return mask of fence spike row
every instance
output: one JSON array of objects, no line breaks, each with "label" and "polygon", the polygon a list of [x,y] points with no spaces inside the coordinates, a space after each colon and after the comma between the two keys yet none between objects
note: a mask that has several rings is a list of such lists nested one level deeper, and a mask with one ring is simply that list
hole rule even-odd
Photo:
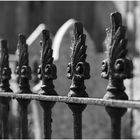
[{"label": "fence spike row", "polygon": [[[53,63],[53,59],[52,54],[53,54],[52,45],[52,40],[50,38],[49,31],[45,29],[45,30],[42,31],[42,41],[40,42],[41,48],[41,65],[39,67],[38,74],[40,79],[42,79],[42,84],[41,89],[39,93],[39,94],[43,95],[47,95],[49,96],[53,95],[57,96],[57,94],[55,90],[54,89],[53,80],[57,78],[57,74],[56,76],[57,71],[56,67]],[[50,139],[51,137],[52,130],[51,129],[51,125],[52,119],[51,117],[52,111],[51,111],[53,107],[55,104],[55,102],[48,102],[40,101],[40,103],[44,111],[44,138],[46,139]]]},{"label": "fence spike row", "polygon": [[[19,89],[18,93],[22,94],[23,93],[31,93],[29,82],[29,81],[31,78],[31,69],[29,65],[28,56],[28,45],[26,43],[26,37],[24,35],[20,34],[19,33],[18,40],[17,49],[18,61],[18,65],[16,69],[16,74],[18,74],[18,79]],[[21,116],[20,121],[20,133],[19,131],[20,138],[28,138],[28,117],[27,119],[28,112],[27,114],[28,105],[30,102],[30,100],[24,100],[18,99],[18,100],[20,107],[20,112]]]},{"label": "fence spike row", "polygon": [[[9,57],[7,44],[7,40],[2,39],[1,41],[0,39],[0,92],[12,92],[12,90],[10,88],[9,81],[11,77],[11,69],[9,67]],[[1,96],[0,100],[2,111],[1,125],[0,124],[1,128],[0,137],[3,139],[7,139],[9,135],[8,127],[8,123],[6,122],[8,122],[9,106],[10,98],[2,98]]]},{"label": "fence spike row", "polygon": [[[133,76],[132,72],[133,68],[132,61],[126,56],[127,54],[127,48],[126,50],[127,43],[127,39],[125,39],[126,27],[122,25],[122,18],[120,13],[119,12],[115,12],[111,14],[111,27],[107,29],[106,48],[107,46],[107,59],[102,62],[102,71],[101,76],[106,79],[109,79],[108,87],[107,88],[107,92],[104,97],[104,99],[113,99],[128,100],[128,97],[124,91],[125,89],[123,82],[123,80],[127,78],[131,78]],[[125,113],[127,109],[125,107],[124,109],[118,108],[106,107],[106,110],[110,117],[111,117],[112,129],[111,128],[112,133],[112,137],[113,139],[118,138],[120,138],[121,126],[121,118]]]},{"label": "fence spike row", "polygon": [[[74,41],[72,45],[72,50],[71,61],[68,65],[67,70],[67,77],[70,79],[72,79],[72,83],[70,87],[70,92],[68,93],[68,97],[88,97],[88,96],[85,90],[84,80],[90,78],[89,71],[90,73],[90,68],[89,63],[86,62],[86,55],[87,57],[86,51],[87,47],[85,44],[86,36],[87,35],[83,34],[83,26],[80,22],[76,22],[74,25]],[[74,104],[68,104],[73,113],[74,121],[74,138],[78,138],[78,139],[82,138],[82,113],[83,111],[86,107],[86,105]]]}]

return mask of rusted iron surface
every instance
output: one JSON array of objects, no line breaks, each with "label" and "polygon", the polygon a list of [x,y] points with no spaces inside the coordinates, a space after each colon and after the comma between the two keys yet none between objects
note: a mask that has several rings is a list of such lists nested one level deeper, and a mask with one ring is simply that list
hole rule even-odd
[{"label": "rusted iron surface", "polygon": [[[67,77],[72,80],[72,83],[70,87],[70,92],[68,93],[68,97],[88,97],[88,96],[85,90],[86,88],[84,84],[84,80],[90,78],[89,71],[90,71],[90,67],[88,63],[86,61],[86,55],[87,57],[86,51],[87,47],[85,44],[86,36],[87,35],[83,34],[83,26],[80,22],[76,22],[74,25],[74,41],[72,45],[72,50],[71,61],[68,65],[67,70]],[[74,137],[75,139],[79,138],[78,139],[82,138],[82,113],[86,107],[86,104],[81,105],[79,104],[68,104],[69,108],[72,110],[74,119]]]},{"label": "rusted iron surface", "polygon": [[[41,89],[39,93],[41,95],[48,96],[52,96],[50,95],[56,96],[57,94],[55,90],[54,89],[53,80],[57,78],[56,71],[57,73],[56,67],[53,63],[53,59],[52,54],[53,53],[52,46],[52,40],[50,39],[50,35],[48,30],[43,30],[42,33],[42,38],[43,38],[40,44],[41,46],[41,65],[39,66],[38,73],[38,77],[42,80],[42,84]],[[50,139],[51,137],[52,130],[51,129],[51,123],[52,119],[51,117],[52,109],[55,104],[55,102],[47,102],[41,101],[40,103],[44,111],[44,138],[46,139]]]},{"label": "rusted iron surface", "polygon": [[[2,40],[4,39],[0,40],[0,92],[12,92],[12,90],[10,88],[9,81],[11,77],[11,69],[9,67],[9,57],[7,44],[7,40]],[[10,98],[2,98],[4,97],[0,98],[0,100],[2,111],[1,130],[0,135],[1,133],[1,138],[3,139],[7,139],[9,136],[8,119],[9,111],[9,106]]]},{"label": "rusted iron surface", "polygon": [[140,104],[139,100],[128,100],[130,101],[124,100],[120,100],[110,99],[94,98],[85,98],[75,97],[59,96],[49,96],[33,94],[28,93],[26,94],[21,94],[10,92],[1,92],[0,94],[0,98],[1,97],[7,98],[8,97],[12,99],[28,99],[41,101],[58,102],[70,103],[81,104],[94,105],[105,106],[116,107],[125,108],[140,109]]},{"label": "rusted iron surface", "polygon": [[[133,67],[132,62],[126,55],[127,55],[127,48],[126,50],[127,43],[127,39],[125,38],[126,28],[126,27],[122,25],[122,18],[120,13],[116,12],[115,12],[111,14],[111,27],[106,30],[107,32],[106,44],[107,52],[107,59],[103,61],[102,66],[102,71],[101,76],[104,78],[109,80],[107,89],[107,93],[105,94],[104,99],[113,99],[128,100],[128,96],[127,95],[124,91],[125,91],[125,86],[124,88],[123,80],[127,78],[131,78],[133,75],[132,76],[132,71]],[[121,129],[121,118],[125,113],[128,110],[125,108],[116,108],[106,107],[106,110],[109,115],[111,119],[112,126],[111,130],[112,134],[111,133],[113,139],[117,138],[121,138],[121,133],[120,135]]]},{"label": "rusted iron surface", "polygon": [[[31,69],[29,65],[28,56],[28,45],[26,43],[26,37],[24,35],[20,34],[18,37],[17,52],[18,61],[18,65],[16,69],[16,73],[18,76],[19,91],[18,91],[20,94],[25,93],[31,93],[29,82],[29,81],[31,78]],[[20,133],[19,131],[20,138],[26,138],[27,140],[28,136],[28,117],[27,119],[28,114],[27,109],[28,111],[28,105],[30,102],[30,100],[18,99],[18,100],[20,107],[20,112],[21,116],[20,121]]]},{"label": "rusted iron surface", "polygon": [[122,25],[122,21],[121,14],[117,12],[111,14],[111,27],[107,29],[106,48],[107,46],[107,59],[104,60],[102,64],[102,71],[101,76],[109,81],[108,83],[107,92],[103,99],[99,98],[88,98],[88,95],[85,90],[84,80],[89,79],[90,77],[90,65],[86,61],[86,53],[87,47],[85,44],[86,36],[83,32],[83,25],[79,22],[75,22],[74,27],[74,38],[73,43],[71,49],[72,49],[71,60],[67,68],[67,77],[72,80],[68,96],[58,96],[58,95],[54,88],[53,80],[57,78],[57,71],[56,67],[53,63],[53,58],[52,41],[50,37],[49,31],[45,29],[42,32],[41,51],[41,64],[38,70],[38,76],[42,83],[39,93],[31,93],[29,82],[31,78],[31,69],[29,65],[28,56],[28,46],[26,43],[26,39],[24,35],[20,34],[17,47],[18,65],[16,69],[16,72],[18,76],[19,91],[17,93],[13,93],[9,86],[9,80],[11,77],[11,71],[9,67],[8,55],[7,40],[0,40],[0,102],[2,106],[2,134],[1,138],[8,138],[8,121],[9,103],[10,99],[17,99],[19,104],[20,108],[19,107],[21,117],[19,123],[19,138],[28,138],[28,106],[31,100],[38,100],[44,112],[44,134],[43,138],[47,139],[51,139],[52,129],[52,109],[56,102],[62,102],[67,103],[73,114],[73,121],[74,139],[82,139],[82,113],[85,109],[87,105],[96,105],[105,106],[106,110],[110,117],[111,121],[111,136],[113,139],[117,138],[121,138],[121,119],[127,110],[127,108],[140,109],[140,101],[128,101],[128,97],[125,92],[125,88],[123,83],[124,79],[133,77],[132,73],[133,67],[132,61],[127,57],[127,48],[126,50],[127,43],[127,39],[125,37],[126,28]]}]

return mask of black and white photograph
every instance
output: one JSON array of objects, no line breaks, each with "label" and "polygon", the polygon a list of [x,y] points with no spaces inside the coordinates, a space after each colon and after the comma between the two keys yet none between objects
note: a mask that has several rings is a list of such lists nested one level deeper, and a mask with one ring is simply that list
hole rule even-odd
[{"label": "black and white photograph", "polygon": [[15,1],[0,1],[0,139],[92,139],[140,139],[140,47],[140,1],[97,1],[91,0],[87,1],[79,0],[64,1],[44,0],[39,1],[37,0]]}]

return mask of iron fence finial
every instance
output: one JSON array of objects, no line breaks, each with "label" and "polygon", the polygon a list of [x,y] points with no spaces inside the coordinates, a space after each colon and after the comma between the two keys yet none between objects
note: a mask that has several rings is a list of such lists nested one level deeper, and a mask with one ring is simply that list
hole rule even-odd
[{"label": "iron fence finial", "polygon": [[[125,38],[126,28],[126,27],[122,25],[122,18],[120,13],[119,12],[115,12],[111,14],[111,27],[107,29],[106,47],[107,49],[107,59],[102,62],[102,71],[101,76],[104,78],[109,80],[107,88],[107,92],[104,97],[104,99],[113,99],[128,100],[128,97],[126,93],[124,92],[125,88],[123,82],[123,80],[127,78],[131,78],[133,76],[132,71],[133,67],[132,62],[126,55],[127,55],[127,47],[126,49],[127,43],[127,39]],[[120,132],[121,118],[125,113],[127,109],[125,108],[118,108],[106,107],[106,110],[110,117],[111,117],[112,125],[112,138],[120,138]]]},{"label": "iron fence finial", "polygon": [[[17,62],[18,64],[16,69],[16,73],[18,76],[18,81],[19,89],[18,93],[21,94],[27,93],[31,93],[29,82],[29,81],[31,78],[31,69],[29,65],[28,54],[28,45],[26,43],[26,38],[23,34],[19,34],[18,39],[17,48],[17,52],[16,50],[18,59]],[[20,116],[19,127],[20,127],[19,132],[20,130],[19,134],[19,137],[22,138],[28,138],[28,110],[27,112],[28,108],[28,104],[30,103],[30,100],[28,100],[18,99],[19,105],[20,105],[20,109],[19,109],[21,117]]]},{"label": "iron fence finial", "polygon": [[1,41],[0,39],[0,75],[1,79],[0,77],[1,83],[0,82],[1,86],[1,87],[3,91],[7,91],[5,90],[9,89],[9,85],[10,87],[9,82],[9,81],[11,77],[11,69],[9,67],[9,57],[7,44],[7,40],[2,39]]},{"label": "iron fence finial", "polygon": [[[7,40],[1,39],[0,42],[0,92],[12,92],[12,89],[11,91],[9,81],[11,77],[11,70],[9,66],[9,55],[8,51]],[[0,127],[1,125],[1,130],[0,134],[2,139],[6,139],[9,138],[9,132],[8,125],[7,121],[8,122],[9,106],[10,98],[5,98],[1,97],[0,100],[2,112],[1,124]]]},{"label": "iron fence finial", "polygon": [[[42,80],[42,84],[41,89],[39,93],[39,94],[49,96],[53,95],[57,96],[57,94],[55,90],[54,89],[53,80],[57,78],[57,74],[56,76],[57,71],[56,67],[53,63],[53,59],[52,54],[53,54],[52,45],[52,40],[50,38],[49,31],[45,29],[45,30],[42,31],[42,41],[40,42],[41,48],[41,65],[39,66],[38,73],[38,77]],[[51,129],[51,125],[52,119],[51,117],[52,111],[51,111],[53,107],[55,104],[55,102],[46,102],[40,101],[40,105],[41,105],[44,111],[44,138],[46,139],[50,139],[51,137],[52,130]]]},{"label": "iron fence finial", "polygon": [[29,80],[31,80],[31,69],[29,65],[28,54],[28,45],[26,43],[26,37],[24,35],[20,34],[19,34],[18,38],[17,51],[18,58],[17,62],[18,60],[18,65],[16,69],[16,74],[18,74],[18,81],[20,89],[20,93],[29,93],[30,91]]},{"label": "iron fence finial", "polygon": [[[74,25],[74,41],[72,45],[72,49],[71,60],[67,68],[67,77],[70,79],[72,79],[72,83],[70,87],[70,92],[68,93],[68,97],[88,97],[88,95],[85,90],[84,80],[87,79],[91,78],[90,77],[89,72],[90,74],[90,68],[89,63],[86,62],[87,53],[86,55],[87,46],[85,44],[86,36],[87,35],[83,34],[83,27],[82,23],[78,22],[77,21]],[[69,108],[72,110],[74,119],[74,138],[82,138],[82,113],[83,111],[86,107],[86,105],[74,104],[68,104]]]}]

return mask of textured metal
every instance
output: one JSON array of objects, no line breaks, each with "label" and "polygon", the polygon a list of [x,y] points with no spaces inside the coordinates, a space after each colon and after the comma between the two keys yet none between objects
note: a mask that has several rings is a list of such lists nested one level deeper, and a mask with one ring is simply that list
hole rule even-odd
[{"label": "textured metal", "polygon": [[[52,46],[52,42],[50,38],[49,31],[47,30],[43,30],[42,33],[42,38],[43,38],[41,42],[40,41],[41,47],[41,65],[39,66],[38,73],[38,77],[42,80],[42,84],[41,89],[39,93],[39,94],[47,96],[56,96],[57,94],[55,90],[54,89],[53,80],[57,78],[56,71],[57,73],[56,67],[53,63],[53,59],[52,54],[53,53]],[[51,129],[51,122],[52,120],[51,115],[52,111],[51,111],[55,103],[56,102],[47,102],[41,101],[40,103],[44,111],[44,138],[46,139],[50,139],[51,137],[52,130]]]},{"label": "textured metal", "polygon": [[[0,92],[12,92],[12,90],[10,88],[9,81],[11,77],[11,69],[9,67],[9,56],[8,52],[7,41],[5,40],[0,40]],[[2,137],[0,138],[7,139],[9,137],[8,122],[9,106],[10,98],[5,98],[1,97],[0,100],[2,111],[2,118],[1,122],[2,128],[1,127],[2,133]]]},{"label": "textured metal", "polygon": [[26,93],[20,94],[13,94],[13,92],[1,92],[0,95],[0,97],[8,98],[8,97],[12,99],[22,99],[29,100],[27,99],[41,101],[58,102],[69,103],[80,104],[95,105],[104,106],[117,107],[121,108],[125,108],[140,109],[140,104],[139,100],[130,100],[132,101],[122,100],[109,99],[95,98],[88,98],[72,97],[72,98],[65,96],[52,96],[40,95],[36,93],[32,94],[29,93],[25,94]]},{"label": "textured metal", "polygon": [[[101,76],[104,78],[109,80],[107,90],[106,96],[105,94],[104,99],[111,99],[124,100],[128,100],[128,97],[124,91],[125,91],[125,86],[124,88],[123,80],[127,78],[131,78],[133,76],[132,73],[133,68],[132,61],[126,56],[127,52],[126,45],[127,47],[127,39],[125,39],[126,27],[125,28],[122,24],[122,18],[120,13],[116,12],[111,14],[111,27],[106,30],[107,32],[106,44],[107,52],[107,59],[103,61],[102,66],[102,71]],[[125,108],[118,108],[106,107],[106,110],[109,115],[111,119],[112,126],[111,130],[112,134],[111,133],[113,139],[118,138],[122,137],[121,136],[120,131],[121,133],[121,118],[125,113],[128,110]]]},{"label": "textured metal", "polygon": [[[74,26],[74,41],[72,45],[72,50],[71,61],[68,65],[67,70],[67,77],[72,80],[72,83],[70,87],[70,92],[68,93],[68,97],[88,97],[87,93],[85,91],[86,88],[84,84],[84,80],[90,78],[89,71],[90,73],[90,67],[88,63],[86,61],[86,51],[87,47],[85,44],[86,36],[87,35],[83,34],[83,26],[80,22],[76,22]],[[74,119],[74,137],[75,139],[79,138],[78,139],[82,138],[82,113],[86,106],[85,104],[68,104],[69,108],[72,110]]]},{"label": "textured metal", "polygon": [[[22,94],[23,93],[31,93],[29,82],[29,81],[31,78],[31,68],[29,67],[28,56],[28,45],[26,43],[26,39],[24,35],[20,34],[18,40],[17,49],[18,65],[16,69],[16,74],[18,74],[18,79],[19,89],[18,93]],[[21,113],[20,122],[20,138],[26,138],[27,140],[28,136],[28,117],[27,119],[28,114],[27,111],[29,102],[31,101],[29,100],[24,100],[18,99],[18,100],[20,107],[20,115]]]}]

